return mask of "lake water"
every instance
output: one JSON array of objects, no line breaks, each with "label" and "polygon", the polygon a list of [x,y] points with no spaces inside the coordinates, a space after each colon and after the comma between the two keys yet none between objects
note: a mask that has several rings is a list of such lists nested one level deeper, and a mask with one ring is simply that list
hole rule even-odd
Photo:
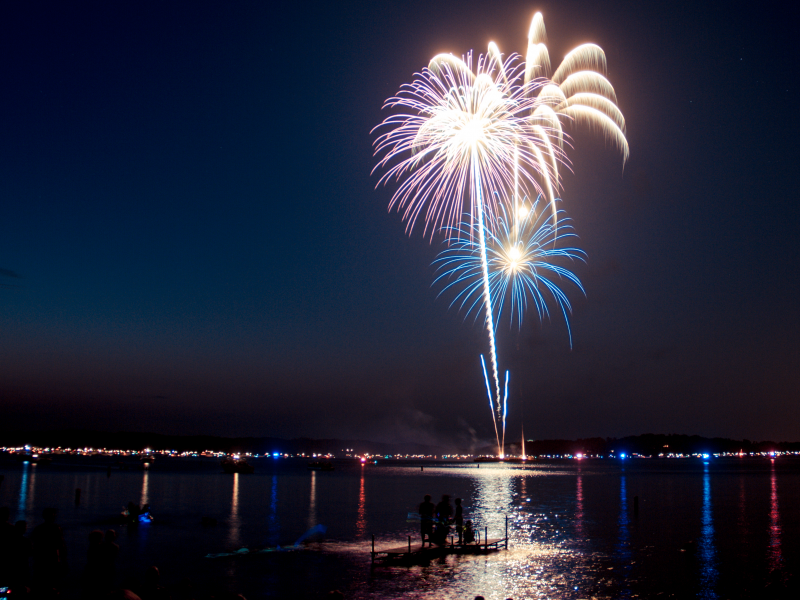
[{"label": "lake water", "polygon": [[[69,550],[70,575],[65,598],[80,598],[79,577],[85,563],[88,534],[92,529],[114,527],[120,536],[119,582],[134,587],[148,565],[157,565],[167,586],[188,577],[198,588],[235,590],[248,598],[315,598],[339,588],[347,598],[414,598],[471,599],[479,593],[488,599],[523,598],[800,598],[797,576],[800,560],[800,462],[792,459],[564,460],[518,466],[485,464],[388,461],[365,465],[339,460],[333,473],[308,471],[304,460],[267,458],[253,461],[255,474],[226,475],[211,459],[158,459],[149,471],[112,471],[110,478],[102,464],[37,464],[1,463],[0,505],[11,507],[11,520],[26,519],[30,528],[40,522],[43,507],[57,506]],[[373,533],[378,548],[406,544],[408,534],[419,544],[419,525],[407,519],[427,492],[437,501],[443,492],[463,499],[465,514],[492,537],[503,537],[506,516],[509,524],[509,550],[483,556],[453,556],[424,565],[371,567],[369,551]],[[328,527],[324,538],[295,551],[209,559],[204,556],[247,547],[251,549],[292,545],[304,532],[319,524]],[[152,504],[155,521],[132,528],[115,524],[116,515],[128,501]],[[217,526],[201,527],[203,516],[217,518]],[[75,487],[83,490],[79,507],[73,503]],[[639,512],[634,513],[634,497],[639,497]]]}]

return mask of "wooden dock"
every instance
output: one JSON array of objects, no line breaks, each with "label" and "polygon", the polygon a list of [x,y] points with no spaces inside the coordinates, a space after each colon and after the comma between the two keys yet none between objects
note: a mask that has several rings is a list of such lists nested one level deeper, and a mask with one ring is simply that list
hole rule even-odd
[{"label": "wooden dock", "polygon": [[502,538],[488,538],[488,530],[482,538],[479,534],[477,541],[470,543],[459,543],[456,537],[452,536],[445,544],[435,545],[428,541],[421,546],[416,540],[412,545],[412,537],[408,536],[408,543],[404,545],[381,549],[375,549],[375,535],[372,536],[372,547],[371,554],[372,562],[379,561],[420,562],[449,555],[482,554],[493,552],[508,548],[508,536],[506,523],[506,536]]}]

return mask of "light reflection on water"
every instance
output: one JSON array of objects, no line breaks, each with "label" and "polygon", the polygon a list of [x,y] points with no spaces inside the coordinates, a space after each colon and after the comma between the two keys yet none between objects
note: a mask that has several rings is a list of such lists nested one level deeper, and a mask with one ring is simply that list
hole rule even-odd
[{"label": "light reflection on water", "polygon": [[310,529],[317,524],[317,511],[316,506],[317,502],[316,487],[316,470],[310,470],[310,489],[309,512],[307,527]]},{"label": "light reflection on water", "polygon": [[740,536],[740,542],[743,546],[749,533],[748,526],[748,521],[746,511],[746,488],[745,484],[746,480],[743,474],[739,476],[739,490],[738,513],[737,523]]},{"label": "light reflection on water", "polygon": [[[630,526],[630,518],[628,502],[627,485],[627,479],[624,465],[621,470],[620,481],[620,501],[618,521],[618,535],[615,556],[615,562],[620,569],[624,577],[628,580],[631,569],[632,556]],[[621,592],[621,597],[630,597],[631,592],[630,588],[626,588]]]},{"label": "light reflection on water", "polygon": [[583,527],[584,511],[583,484],[582,468],[579,462],[577,469],[576,486],[576,499],[575,522],[575,531],[578,537],[581,539],[584,533]]},{"label": "light reflection on water", "polygon": [[[488,599],[523,598],[584,598],[588,587],[596,588],[591,571],[596,557],[578,550],[575,543],[575,508],[580,505],[580,527],[583,527],[584,494],[582,472],[564,471],[548,471],[527,467],[521,468],[504,465],[484,466],[480,469],[464,469],[463,474],[471,480],[475,492],[466,518],[472,518],[483,533],[486,527],[490,538],[504,538],[507,515],[508,520],[509,550],[487,555],[455,557],[421,568],[418,576],[429,582],[440,576],[442,586],[435,594],[419,593],[419,597],[450,599],[473,597],[479,593]],[[551,494],[547,488],[549,476],[565,479],[577,478],[571,493]],[[403,594],[391,595],[381,589],[381,597],[402,597]]]},{"label": "light reflection on water", "polygon": [[241,548],[241,540],[240,535],[241,523],[239,513],[239,473],[233,473],[233,484],[229,525],[229,531],[227,544],[231,551]]},{"label": "light reflection on water", "polygon": [[[127,557],[122,564],[138,577],[145,565],[156,564],[177,576],[210,577],[223,572],[247,598],[264,597],[265,576],[277,597],[323,596],[331,589],[341,588],[350,600],[409,597],[454,600],[483,595],[490,600],[533,598],[572,600],[583,598],[661,598],[665,597],[742,598],[767,583],[782,590],[791,574],[800,571],[800,555],[791,535],[798,521],[789,509],[798,499],[800,468],[783,463],[758,462],[619,462],[587,460],[519,465],[426,465],[423,473],[418,466],[337,464],[335,473],[308,472],[305,464],[257,464],[255,475],[222,476],[216,463],[204,472],[179,471],[121,472],[108,479],[105,470],[91,471],[15,464],[6,470],[6,484],[0,488],[0,505],[14,507],[19,518],[27,518],[31,527],[38,524],[43,506],[60,506],[59,519],[74,551],[74,575],[80,576],[86,534],[118,514],[120,498],[152,503],[156,519],[152,524],[120,530],[120,544]],[[493,538],[503,537],[508,515],[510,550],[487,555],[439,558],[422,565],[369,568],[370,533],[378,533],[378,545],[400,545],[409,534],[418,535],[418,525],[405,519],[424,493],[446,493],[464,498],[465,516]],[[245,547],[286,546],[319,522],[328,526],[327,542],[299,551],[213,561],[203,559],[204,554]],[[208,514],[225,523],[216,528],[198,528],[199,516]],[[85,491],[80,508],[71,504],[76,485]],[[643,500],[638,517],[632,511],[634,494]],[[692,538],[697,542],[696,552],[679,551]],[[175,493],[177,481],[185,492]]]},{"label": "light reflection on water", "polygon": [[717,599],[716,588],[718,576],[716,550],[714,540],[714,529],[712,509],[712,500],[709,469],[708,461],[704,462],[703,481],[702,528],[699,548],[700,554],[701,583],[700,598]]},{"label": "light reflection on water", "polygon": [[143,472],[143,477],[140,496],[140,500],[139,505],[142,507],[147,504],[149,504],[149,469],[145,468]]},{"label": "light reflection on water", "polygon": [[270,503],[268,522],[268,546],[275,546],[279,544],[280,528],[280,523],[277,512],[278,508],[278,475],[273,473],[271,480]]},{"label": "light reflection on water", "polygon": [[782,565],[781,540],[781,530],[780,515],[778,501],[777,478],[774,459],[772,459],[770,478],[770,506],[769,545],[768,558],[769,570],[772,572],[779,570]]},{"label": "light reflection on water", "polygon": [[361,470],[358,503],[356,526],[356,532],[358,537],[361,538],[365,536],[367,527],[366,514],[365,476],[365,466],[363,462],[360,466]]},{"label": "light reflection on water", "polygon": [[[31,467],[29,461],[23,461],[22,474],[18,504],[17,520],[25,520],[28,500],[28,481]],[[29,494],[33,495],[33,489]]]}]

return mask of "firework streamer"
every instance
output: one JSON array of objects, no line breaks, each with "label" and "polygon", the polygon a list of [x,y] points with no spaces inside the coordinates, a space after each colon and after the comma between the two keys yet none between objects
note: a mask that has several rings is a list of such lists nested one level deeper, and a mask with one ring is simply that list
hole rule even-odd
[{"label": "firework streamer", "polygon": [[[480,179],[475,167],[475,161],[473,157],[473,174],[475,185],[475,192],[478,196],[477,201],[473,204],[477,207],[478,219],[477,225],[479,242],[478,247],[480,253],[485,319],[485,325],[487,330],[490,348],[490,356],[493,375],[496,391],[497,404],[496,409],[495,428],[497,433],[497,421],[502,419],[502,407],[500,395],[500,385],[495,337],[489,280],[489,275],[486,248],[483,204],[480,194]],[[498,435],[498,450],[502,458],[503,452],[503,444]]]}]

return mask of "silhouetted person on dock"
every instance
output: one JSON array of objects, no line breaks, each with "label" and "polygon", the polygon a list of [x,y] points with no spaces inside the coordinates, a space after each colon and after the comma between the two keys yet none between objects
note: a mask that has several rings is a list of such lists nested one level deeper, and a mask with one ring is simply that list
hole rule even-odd
[{"label": "silhouetted person on dock", "polygon": [[53,508],[44,508],[42,515],[45,522],[34,528],[31,537],[33,544],[34,582],[34,589],[40,597],[57,596],[66,567],[67,552],[61,528],[56,524],[57,510]]},{"label": "silhouetted person on dock", "polygon": [[139,520],[139,516],[141,512],[139,505],[132,501],[127,504],[127,520],[128,524],[138,524]]},{"label": "silhouetted person on dock", "polygon": [[11,557],[11,551],[10,547],[13,531],[13,526],[9,523],[10,511],[9,507],[0,507],[0,586],[6,586],[11,573],[8,564]]},{"label": "silhouetted person on dock", "polygon": [[32,541],[26,536],[27,528],[27,521],[19,520],[12,527],[8,541],[8,548],[7,577],[1,585],[6,585],[11,588],[16,597],[22,597],[27,593],[30,576],[30,559],[32,555]]},{"label": "silhouetted person on dock", "polygon": [[144,580],[140,590],[138,590],[141,600],[169,600],[169,596],[165,589],[160,582],[160,573],[157,567],[151,565],[145,572]]},{"label": "silhouetted person on dock", "polygon": [[450,496],[446,494],[442,496],[441,501],[436,505],[435,512],[437,520],[441,523],[449,524],[453,514],[453,508],[450,502]]},{"label": "silhouetted person on dock", "polygon": [[0,540],[4,540],[6,535],[9,535],[13,526],[9,521],[10,517],[10,508],[6,506],[0,508]]},{"label": "silhouetted person on dock", "polygon": [[434,515],[435,507],[431,500],[431,495],[425,495],[423,501],[419,507],[419,512],[421,523],[422,546],[424,547],[426,535],[430,541],[433,534]]},{"label": "silhouetted person on dock", "polygon": [[453,512],[449,495],[445,494],[435,508],[436,526],[434,533],[434,542],[439,545],[446,544],[448,534],[450,529],[450,525]]},{"label": "silhouetted person on dock", "polygon": [[114,586],[115,578],[116,561],[120,551],[119,547],[115,542],[117,535],[115,530],[111,529],[106,531],[101,547],[101,558],[102,562],[104,583],[110,588]]},{"label": "silhouetted person on dock", "polygon": [[455,509],[454,524],[458,533],[459,539],[459,544],[463,543],[462,542],[463,518],[462,502],[461,498],[455,498]]},{"label": "silhouetted person on dock", "polygon": [[463,537],[463,544],[470,544],[475,542],[475,535],[473,527],[471,520],[467,520],[464,528]]},{"label": "silhouetted person on dock", "polygon": [[84,572],[83,582],[87,598],[98,598],[102,593],[109,591],[103,588],[103,559],[102,554],[103,532],[100,530],[94,530],[88,535],[87,563]]}]

